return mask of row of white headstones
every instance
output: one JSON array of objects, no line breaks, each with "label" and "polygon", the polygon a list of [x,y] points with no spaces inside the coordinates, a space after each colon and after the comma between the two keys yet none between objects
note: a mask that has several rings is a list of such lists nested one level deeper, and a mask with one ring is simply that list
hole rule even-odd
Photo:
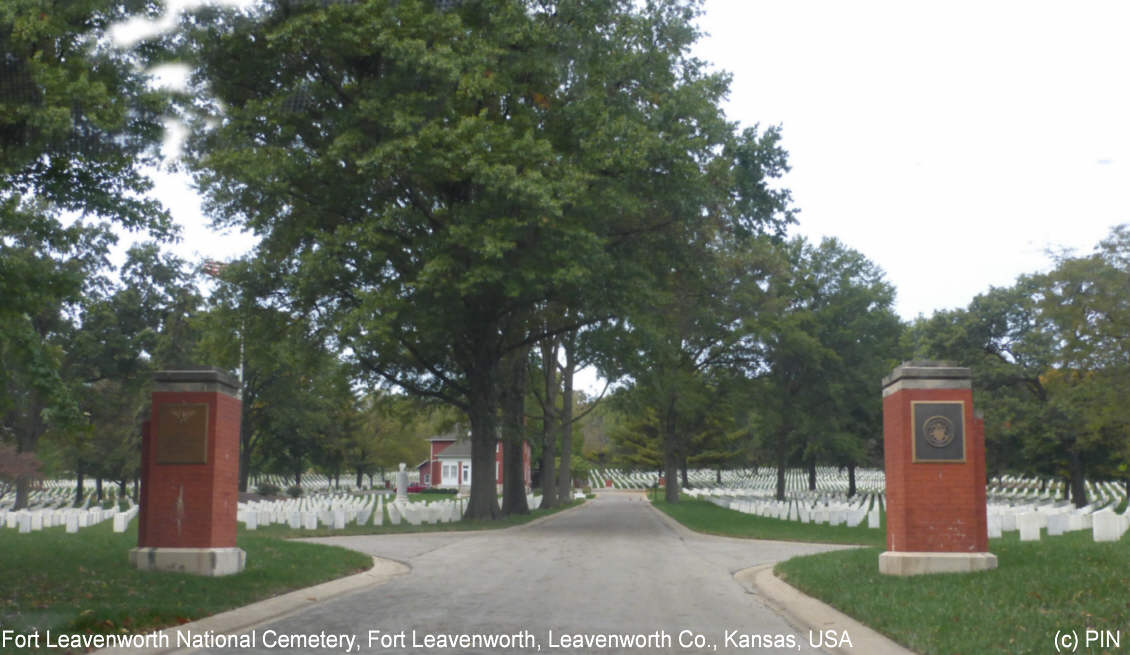
[{"label": "row of white headstones", "polygon": [[[717,484],[718,474],[714,469],[693,469],[687,472],[687,480],[692,488],[701,487],[712,488],[718,486],[730,489],[740,489],[756,491],[775,492],[777,481],[776,469],[762,468],[757,471],[750,469],[737,469],[722,471],[722,485]],[[630,471],[606,468],[590,470],[589,483],[595,488],[634,489],[647,489],[658,483],[659,477],[656,472]],[[816,491],[825,493],[846,492],[848,485],[848,475],[837,467],[817,467]],[[861,469],[856,472],[857,491],[861,493],[881,493],[885,486],[885,475],[881,469]],[[787,469],[785,474],[786,490],[790,492],[808,491],[808,473],[804,469]]]},{"label": "row of white headstones", "polygon": [[[1000,538],[1004,532],[1018,531],[1021,541],[1039,541],[1043,532],[1055,536],[1074,531],[1091,530],[1093,540],[1098,542],[1117,541],[1130,529],[1130,508],[1120,514],[1115,511],[1122,499],[1106,497],[1080,509],[1067,502],[1045,499],[1041,502],[1018,504],[1008,498],[1009,494],[1000,494],[989,500],[986,508],[988,537]],[[880,494],[861,494],[852,499],[842,498],[810,492],[794,494],[792,498],[782,501],[761,496],[757,492],[725,488],[689,489],[687,495],[708,500],[716,505],[748,514],[807,523],[823,523],[853,527],[861,525],[866,518],[868,528],[879,528],[884,495]]]},{"label": "row of white headstones", "polygon": [[99,524],[112,519],[114,532],[124,532],[133,518],[138,514],[140,508],[127,498],[127,505],[123,510],[117,502],[113,508],[104,508],[100,505],[91,507],[92,496],[88,496],[83,507],[69,507],[70,493],[66,492],[65,499],[34,498],[27,509],[13,510],[7,507],[0,507],[0,523],[3,527],[16,530],[20,533],[30,533],[53,527],[64,526],[66,533],[76,533],[81,529]]},{"label": "row of white headstones", "polygon": [[784,501],[764,497],[753,491],[740,489],[718,488],[704,489],[700,488],[686,491],[690,496],[707,500],[719,506],[747,514],[783,520],[854,527],[860,526],[866,520],[869,528],[880,528],[882,497],[878,494],[860,494],[850,499],[837,497],[814,492],[797,493]]},{"label": "row of white headstones", "polygon": [[[386,519],[390,525],[399,525],[402,521],[412,525],[455,522],[461,519],[466,508],[466,498],[446,499],[431,502],[385,501],[385,495],[354,496],[342,494],[316,494],[300,499],[243,501],[237,504],[237,520],[250,530],[273,524],[286,524],[293,529],[344,529],[347,524],[381,526]],[[74,508],[65,506],[69,501],[71,492],[33,494],[30,508],[18,510],[0,507],[0,526],[26,533],[64,525],[66,533],[76,532],[112,519],[114,532],[124,532],[139,512],[139,507],[127,498],[125,509],[90,506],[93,496],[87,496],[84,507]],[[541,502],[541,495],[526,495],[530,509],[537,509]]]}]

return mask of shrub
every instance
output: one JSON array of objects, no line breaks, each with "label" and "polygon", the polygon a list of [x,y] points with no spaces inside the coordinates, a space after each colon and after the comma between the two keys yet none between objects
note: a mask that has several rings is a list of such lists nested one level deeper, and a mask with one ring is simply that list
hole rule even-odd
[{"label": "shrub", "polygon": [[264,496],[276,496],[280,494],[281,488],[277,485],[267,482],[263,482],[257,488],[257,494]]},{"label": "shrub", "polygon": [[292,498],[297,498],[303,495],[303,490],[299,485],[293,485],[287,488],[287,494]]}]

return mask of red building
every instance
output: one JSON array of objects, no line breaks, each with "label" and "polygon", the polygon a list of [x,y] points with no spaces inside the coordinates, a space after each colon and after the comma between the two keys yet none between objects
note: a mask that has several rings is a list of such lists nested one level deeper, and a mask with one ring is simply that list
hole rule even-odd
[{"label": "red building", "polygon": [[[425,487],[452,488],[469,488],[471,477],[471,444],[469,436],[461,431],[456,431],[448,434],[430,438],[430,457],[417,466],[420,484]],[[525,487],[529,488],[531,483],[531,450],[528,442],[523,442],[523,474]],[[503,482],[503,445],[501,440],[496,444],[495,473],[496,484],[501,488]]]}]

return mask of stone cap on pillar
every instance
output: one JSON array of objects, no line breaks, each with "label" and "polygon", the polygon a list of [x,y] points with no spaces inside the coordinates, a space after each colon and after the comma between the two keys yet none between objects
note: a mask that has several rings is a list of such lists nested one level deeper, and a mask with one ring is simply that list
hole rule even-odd
[{"label": "stone cap on pillar", "polygon": [[953,361],[910,360],[905,362],[894,368],[890,374],[882,379],[883,397],[905,389],[971,389],[971,372],[969,368],[957,366]]},{"label": "stone cap on pillar", "polygon": [[237,379],[222,369],[214,367],[185,367],[180,369],[156,371],[153,375],[154,383],[153,392],[219,392],[238,398],[241,394],[241,385]]}]

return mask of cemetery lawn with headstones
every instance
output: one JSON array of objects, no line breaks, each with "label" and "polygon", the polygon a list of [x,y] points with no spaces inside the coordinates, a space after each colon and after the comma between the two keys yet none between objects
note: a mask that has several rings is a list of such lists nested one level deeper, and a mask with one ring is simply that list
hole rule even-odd
[{"label": "cemetery lawn with headstones", "polygon": [[[411,524],[405,521],[393,525],[386,518],[380,526],[369,522],[359,525],[355,522],[348,523],[342,528],[336,528],[320,523],[315,529],[291,528],[286,523],[280,523],[258,527],[256,534],[284,539],[314,537],[394,534],[401,533],[467,531],[507,528],[521,525],[545,516],[582,504],[583,500],[575,499],[549,509],[532,509],[526,514],[513,514],[495,520],[467,519],[449,522]],[[447,497],[434,494],[409,495],[411,502],[422,502],[426,500],[435,500]]]},{"label": "cemetery lawn with headstones", "polygon": [[879,545],[885,543],[885,525],[878,529],[868,528],[864,525],[853,527],[783,520],[743,513],[717,506],[709,501],[683,496],[678,503],[670,503],[661,498],[652,501],[654,506],[692,530],[722,536],[787,541],[795,541],[837,544]]}]

